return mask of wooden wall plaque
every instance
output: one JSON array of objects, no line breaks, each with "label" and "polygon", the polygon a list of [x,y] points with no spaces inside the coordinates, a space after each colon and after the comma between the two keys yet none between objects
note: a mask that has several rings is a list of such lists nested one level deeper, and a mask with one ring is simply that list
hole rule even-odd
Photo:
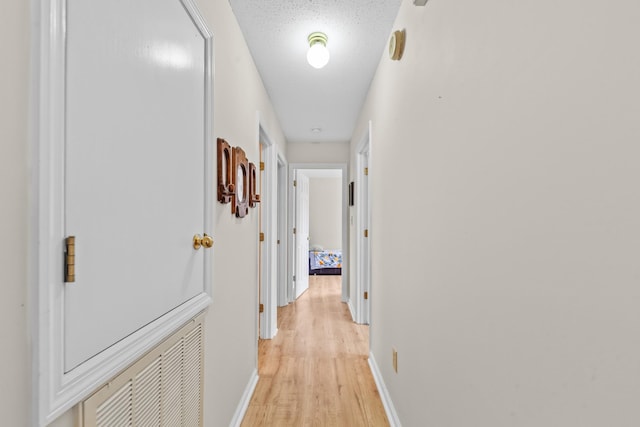
[{"label": "wooden wall plaque", "polygon": [[235,189],[233,182],[233,167],[232,163],[233,157],[231,146],[223,138],[217,138],[217,174],[218,180],[217,193],[218,201],[224,204],[231,202]]},{"label": "wooden wall plaque", "polygon": [[249,164],[244,150],[239,147],[233,147],[232,178],[235,191],[232,197],[232,212],[237,217],[242,218],[246,216],[248,212],[249,200]]}]

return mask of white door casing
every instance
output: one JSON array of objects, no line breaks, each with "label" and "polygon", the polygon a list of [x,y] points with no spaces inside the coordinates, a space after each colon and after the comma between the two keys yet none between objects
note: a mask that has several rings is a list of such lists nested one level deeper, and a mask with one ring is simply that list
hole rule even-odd
[{"label": "white door casing", "polygon": [[278,306],[285,306],[288,304],[287,287],[288,282],[287,277],[287,251],[286,249],[288,244],[287,235],[287,172],[286,161],[283,155],[277,153],[277,205],[277,237],[278,241],[277,245],[278,271],[277,277],[278,289]]},{"label": "white door casing", "polygon": [[297,258],[297,249],[295,235],[294,233],[296,224],[296,205],[297,207],[295,185],[296,172],[290,164],[289,166],[288,181],[287,185],[289,197],[288,198],[288,217],[289,219],[286,233],[287,237],[287,245],[288,249],[287,254],[287,275],[286,292],[287,302],[291,303],[295,301],[295,275],[297,268],[296,260]]},{"label": "white door casing", "polygon": [[273,339],[277,333],[277,297],[278,288],[276,283],[277,279],[277,256],[278,252],[277,243],[277,211],[278,207],[277,192],[277,165],[276,146],[271,140],[260,124],[258,119],[259,142],[262,152],[262,160],[264,164],[264,171],[259,172],[261,181],[261,231],[264,235],[264,241],[260,243],[261,247],[261,258],[260,262],[261,270],[260,302],[265,309],[260,315],[260,325],[259,336],[264,339]]},{"label": "white door casing", "polygon": [[370,145],[371,123],[362,141],[357,148],[356,159],[356,203],[356,278],[355,293],[351,294],[355,301],[355,322],[363,324],[370,324],[371,286],[371,238],[372,234],[370,212],[370,182],[369,178],[370,156]]},{"label": "white door casing", "polygon": [[370,191],[368,171],[369,171],[369,153],[368,146],[366,151],[362,153],[363,167],[367,173],[363,173],[362,186],[362,207],[363,227],[366,233],[363,233],[363,238],[362,281],[362,323],[369,324],[370,320],[370,300],[371,294],[370,290],[371,272],[371,259],[370,255],[371,251],[371,237],[370,206],[369,197]]},{"label": "white door casing", "polygon": [[[35,333],[38,338],[38,356],[34,368],[41,372],[35,398],[38,424],[44,425],[84,397],[206,307],[209,302],[212,249],[193,249],[193,234],[212,233],[212,166],[215,161],[212,146],[212,36],[191,0],[143,0],[134,4],[120,0],[85,2],[78,0],[56,0],[38,4],[43,24],[38,33],[39,69],[34,86],[39,88],[35,154],[38,171],[36,219],[37,243]],[[62,280],[63,239],[70,234],[76,236],[76,281],[65,285]]]}]

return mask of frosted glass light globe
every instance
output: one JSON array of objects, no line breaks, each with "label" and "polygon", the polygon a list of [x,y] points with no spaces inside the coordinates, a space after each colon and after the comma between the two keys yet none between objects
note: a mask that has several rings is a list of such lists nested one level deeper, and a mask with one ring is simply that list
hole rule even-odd
[{"label": "frosted glass light globe", "polygon": [[317,43],[312,44],[307,53],[307,60],[309,64],[315,68],[319,69],[324,67],[328,63],[330,58],[330,54],[327,48],[320,42],[315,42]]},{"label": "frosted glass light globe", "polygon": [[316,32],[309,34],[308,38],[309,42],[309,49],[307,52],[307,61],[313,68],[323,68],[329,61],[329,51],[327,48],[327,35],[324,33]]}]

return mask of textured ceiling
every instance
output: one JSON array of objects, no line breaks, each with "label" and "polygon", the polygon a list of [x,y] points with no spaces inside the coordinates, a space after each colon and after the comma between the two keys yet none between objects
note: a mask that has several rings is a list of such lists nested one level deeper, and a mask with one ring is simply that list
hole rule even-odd
[{"label": "textured ceiling", "polygon": [[[380,59],[385,52],[392,25],[402,0],[229,0],[237,18],[257,67],[276,111],[288,142],[345,142],[350,140],[363,102]],[[316,31],[325,32],[328,37],[327,47],[332,55],[329,64],[321,69],[315,69],[306,62],[306,53],[309,47],[307,39],[309,34]],[[322,132],[313,132],[312,128],[320,128]]]}]

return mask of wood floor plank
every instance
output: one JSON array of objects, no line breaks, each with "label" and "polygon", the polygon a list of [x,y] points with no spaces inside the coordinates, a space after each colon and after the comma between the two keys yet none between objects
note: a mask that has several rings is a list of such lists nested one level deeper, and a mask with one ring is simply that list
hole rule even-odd
[{"label": "wood floor plank", "polygon": [[351,319],[347,306],[341,302],[341,285],[339,276],[311,276],[309,282],[309,289],[294,303],[278,309],[278,335],[272,340],[260,340],[258,348],[259,356],[259,380],[242,423],[242,427],[271,426],[296,426],[379,427],[389,426],[382,403],[368,364],[368,326],[355,324]]}]

